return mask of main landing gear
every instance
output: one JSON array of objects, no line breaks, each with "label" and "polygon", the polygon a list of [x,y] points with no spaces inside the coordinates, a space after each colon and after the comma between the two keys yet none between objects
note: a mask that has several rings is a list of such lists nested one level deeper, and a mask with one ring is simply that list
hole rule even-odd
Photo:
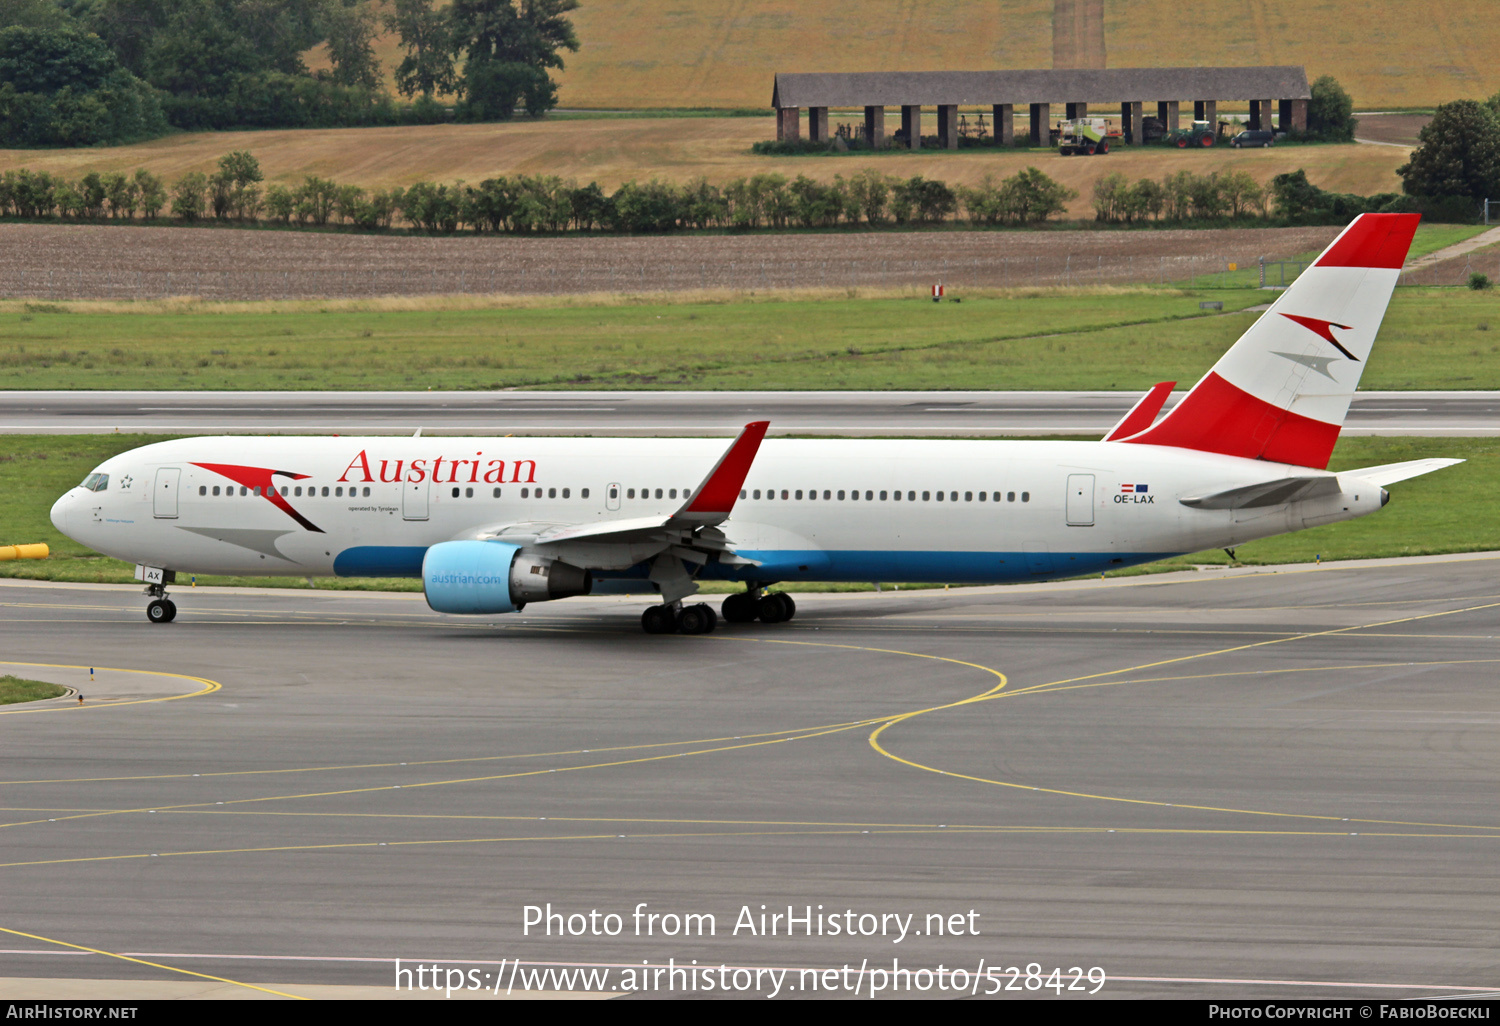
[{"label": "main landing gear", "polygon": [[162,576],[166,579],[161,583],[148,584],[143,593],[152,598],[146,609],[147,618],[152,624],[171,623],[177,615],[177,606],[167,597],[166,584],[171,583],[175,580],[175,573],[169,571]]},{"label": "main landing gear", "polygon": [[642,629],[649,634],[667,634],[671,633],[694,634],[711,633],[717,626],[718,618],[711,606],[701,603],[684,607],[679,602],[648,607],[642,614]]},{"label": "main landing gear", "polygon": [[757,620],[769,624],[791,621],[797,610],[792,597],[784,593],[773,594],[755,590],[728,596],[722,606],[722,613],[725,620],[732,623],[747,623]]}]

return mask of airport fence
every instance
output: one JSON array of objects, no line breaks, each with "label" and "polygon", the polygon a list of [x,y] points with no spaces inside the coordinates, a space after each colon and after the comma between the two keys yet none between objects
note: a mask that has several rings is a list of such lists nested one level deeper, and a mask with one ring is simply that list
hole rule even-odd
[{"label": "airport fence", "polygon": [[[799,259],[657,262],[522,261],[483,269],[437,267],[421,270],[367,269],[128,271],[79,267],[14,271],[0,275],[0,298],[34,300],[150,300],[185,296],[214,302],[289,299],[344,299],[446,295],[549,295],[811,288],[923,288],[942,283],[950,293],[964,288],[1077,287],[1096,285],[1173,285],[1198,288],[1282,288],[1294,281],[1308,263],[1211,256],[1121,256],[1064,254],[1055,256],[966,258],[947,260],[861,259]],[[1400,285],[1461,286],[1475,270],[1500,281],[1500,258],[1486,254],[1483,259],[1455,259],[1402,273]]]}]

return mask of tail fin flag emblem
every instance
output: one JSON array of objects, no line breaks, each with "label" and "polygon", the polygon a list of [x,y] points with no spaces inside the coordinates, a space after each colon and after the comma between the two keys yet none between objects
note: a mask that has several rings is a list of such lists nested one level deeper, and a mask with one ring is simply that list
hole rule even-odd
[{"label": "tail fin flag emblem", "polygon": [[1288,313],[1281,313],[1282,316],[1308,329],[1331,344],[1349,359],[1358,362],[1358,358],[1342,345],[1332,334],[1332,329],[1352,330],[1350,325],[1340,324],[1326,320]]}]

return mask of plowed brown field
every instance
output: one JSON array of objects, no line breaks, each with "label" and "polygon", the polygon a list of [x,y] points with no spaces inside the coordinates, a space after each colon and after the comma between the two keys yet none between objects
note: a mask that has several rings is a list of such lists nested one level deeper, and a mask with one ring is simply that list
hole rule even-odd
[{"label": "plowed brown field", "polygon": [[556,238],[383,236],[293,231],[11,224],[0,226],[0,296],[65,299],[123,299],[186,295],[232,300],[472,293],[547,295],[723,289],[927,286],[936,283],[988,287],[1167,282],[1214,276],[1244,284],[1259,260],[1280,261],[1323,248],[1337,233],[1336,227],[1135,231],[959,231],[707,236]]}]

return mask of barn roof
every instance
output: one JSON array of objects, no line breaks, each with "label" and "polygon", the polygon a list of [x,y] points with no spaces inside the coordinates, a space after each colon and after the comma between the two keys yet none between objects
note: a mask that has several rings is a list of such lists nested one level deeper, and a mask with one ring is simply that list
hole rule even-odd
[{"label": "barn roof", "polygon": [[1201,99],[1206,100],[1310,99],[1310,92],[1304,66],[1259,66],[1255,67],[1208,67],[916,72],[776,73],[772,107],[843,107],[958,104],[970,105]]}]

